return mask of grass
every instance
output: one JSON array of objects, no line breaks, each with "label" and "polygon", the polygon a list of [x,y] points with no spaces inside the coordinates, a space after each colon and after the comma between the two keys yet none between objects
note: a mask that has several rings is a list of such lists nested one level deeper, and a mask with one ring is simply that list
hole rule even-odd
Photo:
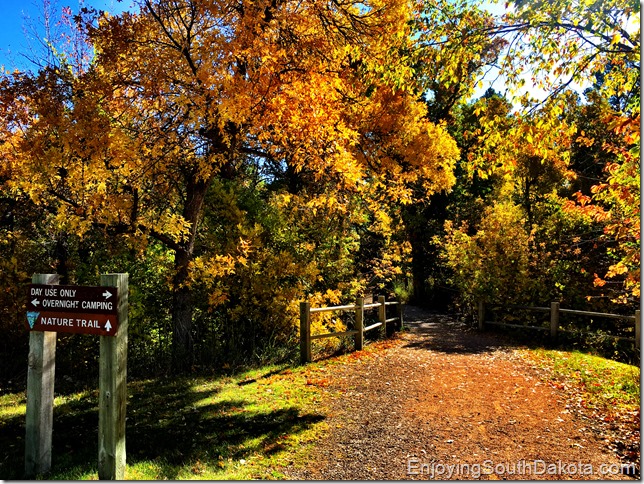
[{"label": "grass", "polygon": [[[367,345],[363,351],[350,353],[301,367],[267,366],[230,376],[206,376],[128,381],[127,441],[127,465],[125,478],[129,480],[217,480],[284,479],[283,467],[305,466],[310,448],[328,431],[326,400],[331,380],[347,361],[370,357],[383,349],[398,344],[393,339]],[[518,349],[523,357],[546,370],[548,380],[575,387],[589,406],[617,412],[640,410],[640,371],[638,367],[575,351],[540,349]],[[51,480],[97,480],[98,391],[94,388],[81,391],[56,394],[51,471],[42,477]],[[22,479],[24,470],[25,393],[0,394],[0,479]]]},{"label": "grass", "polygon": [[629,411],[639,409],[640,403],[640,367],[618,362],[598,356],[577,351],[567,351],[540,349],[522,350],[523,356],[540,366],[549,370],[553,379],[573,383],[582,394],[587,405],[595,407],[617,411],[624,410]]},{"label": "grass", "polygon": [[[289,465],[304,465],[308,448],[325,432],[325,409],[321,402],[328,364],[319,363],[293,369],[277,366],[268,366],[233,376],[178,378],[167,380],[160,379],[129,382],[126,436],[127,448],[127,466],[125,478],[132,480],[180,480],[277,479],[285,477],[279,468]],[[97,479],[97,433],[98,423],[97,390],[88,390],[55,396],[51,472],[41,477],[46,479],[78,480]],[[13,393],[0,395],[0,479],[21,479],[24,471],[25,393]]]},{"label": "grass", "polygon": [[[363,351],[349,353],[303,366],[293,367],[271,365],[229,376],[205,376],[129,381],[126,429],[127,480],[217,480],[286,479],[282,469],[287,466],[303,467],[308,461],[309,449],[328,431],[326,403],[331,380],[346,362],[370,357],[382,350],[397,344],[395,340],[386,340],[368,344]],[[57,393],[55,397],[51,471],[39,478],[51,480],[96,480],[98,476],[98,389],[87,389],[82,391]],[[19,479],[24,478],[25,393],[0,394],[0,479]]]}]

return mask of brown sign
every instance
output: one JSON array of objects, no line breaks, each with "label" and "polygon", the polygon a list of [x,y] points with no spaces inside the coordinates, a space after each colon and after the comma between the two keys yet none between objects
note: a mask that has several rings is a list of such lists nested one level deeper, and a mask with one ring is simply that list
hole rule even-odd
[{"label": "brown sign", "polygon": [[74,286],[31,284],[28,288],[27,321],[30,330],[37,331],[51,331],[114,336],[118,329],[117,288],[104,286]]}]

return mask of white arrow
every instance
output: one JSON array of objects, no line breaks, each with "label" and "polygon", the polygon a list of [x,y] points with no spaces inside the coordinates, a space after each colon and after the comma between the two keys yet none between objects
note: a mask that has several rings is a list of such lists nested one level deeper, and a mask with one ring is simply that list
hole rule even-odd
[{"label": "white arrow", "polygon": [[110,331],[112,327],[109,320],[108,319],[105,326],[105,330],[108,332]]},{"label": "white arrow", "polygon": [[37,306],[40,302],[39,300],[35,299],[31,301],[32,305]]},{"label": "white arrow", "polygon": [[106,299],[112,296],[112,294],[108,291],[107,290],[102,294]]}]

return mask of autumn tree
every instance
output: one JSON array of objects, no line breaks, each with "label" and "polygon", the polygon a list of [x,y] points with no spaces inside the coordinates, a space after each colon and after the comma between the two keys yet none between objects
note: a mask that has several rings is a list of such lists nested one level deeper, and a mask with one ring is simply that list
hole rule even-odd
[{"label": "autumn tree", "polygon": [[[282,187],[293,195],[304,213],[332,200],[340,207],[363,195],[391,203],[409,203],[419,188],[429,194],[453,184],[452,167],[458,151],[444,128],[428,122],[405,54],[412,42],[408,27],[412,12],[407,1],[340,2],[242,1],[144,1],[137,12],[114,16],[85,14],[83,24],[96,56],[84,72],[62,68],[45,69],[35,75],[5,76],[3,90],[8,111],[21,118],[21,128],[8,130],[14,142],[3,144],[3,153],[15,169],[7,184],[15,194],[26,194],[37,204],[47,203],[55,209],[54,223],[82,237],[99,230],[108,238],[122,240],[141,250],[153,239],[174,253],[174,274],[171,280],[174,358],[177,365],[189,364],[192,354],[194,291],[195,280],[210,284],[244,269],[259,240],[243,230],[221,244],[203,231],[204,214],[222,183],[248,183],[248,171],[271,172],[287,181]],[[226,218],[209,219],[208,231],[227,231]],[[226,301],[225,287],[222,292],[212,303]],[[11,106],[25,108],[19,114]]]},{"label": "autumn tree", "polygon": [[[414,67],[421,89],[422,97],[428,108],[427,116],[430,121],[444,124],[452,136],[458,139],[459,131],[456,126],[455,113],[471,96],[479,82],[496,61],[505,41],[490,34],[489,30],[494,26],[494,17],[477,2],[445,0],[424,1],[414,21],[415,35],[418,39]],[[414,202],[404,207],[402,213],[406,231],[405,236],[411,245],[412,255],[412,279],[415,299],[419,302],[446,300],[436,289],[428,291],[427,280],[437,280],[437,274],[441,269],[438,259],[438,249],[432,241],[434,236],[442,231],[443,222],[448,218],[447,208],[454,194],[446,192],[439,192],[427,197],[418,192]],[[461,170],[462,158],[455,169],[457,174]]]},{"label": "autumn tree", "polygon": [[[639,22],[636,17],[640,5],[618,0],[609,2],[512,2],[513,9],[486,31],[507,42],[499,57],[501,71],[506,77],[516,110],[512,116],[501,116],[480,104],[474,111],[478,126],[469,132],[468,165],[471,177],[489,177],[496,185],[487,203],[511,202],[522,208],[522,223],[531,242],[525,245],[525,251],[542,255],[534,261],[539,270],[530,271],[530,277],[549,281],[548,286],[560,289],[540,297],[572,297],[586,283],[585,295],[599,295],[592,287],[592,273],[606,271],[607,277],[625,278],[627,292],[638,299],[639,265],[635,256],[639,249],[639,197],[633,186],[639,183],[639,153],[635,148],[632,126],[639,126]],[[585,103],[571,88],[580,84],[593,86]],[[471,237],[476,225],[482,229],[487,222],[483,219],[462,227],[462,237]],[[448,229],[449,244],[460,244],[452,225]],[[539,100],[533,97],[531,87],[545,92]],[[604,277],[595,275],[595,286],[605,285]],[[613,264],[604,264],[606,257],[613,257]],[[449,263],[458,268],[458,256]],[[566,276],[576,273],[575,284]],[[590,235],[603,230],[601,238]],[[622,291],[622,302],[629,300]],[[489,217],[501,216],[490,212]]]},{"label": "autumn tree", "polygon": [[507,40],[509,47],[503,57],[502,69],[513,86],[527,85],[524,76],[531,77],[534,85],[545,89],[552,98],[575,84],[583,84],[593,80],[594,76],[600,74],[605,78],[604,91],[608,96],[634,94],[638,91],[640,38],[639,31],[639,3],[631,0],[612,0],[601,2],[582,0],[569,1],[565,0],[531,2],[520,0],[507,3],[514,7],[497,26],[495,34]]},{"label": "autumn tree", "polygon": [[[592,200],[580,192],[578,198],[586,211],[595,210],[595,220],[606,222],[605,237],[616,241],[619,248],[614,253],[618,260],[606,274],[608,278],[626,274],[626,290],[633,297],[639,300],[639,266],[636,255],[639,251],[640,227],[634,220],[639,220],[639,196],[634,187],[639,184],[639,139],[635,134],[640,124],[640,48],[639,1],[613,0],[605,2],[515,2],[516,11],[506,16],[508,24],[499,30],[500,35],[511,35],[510,44],[515,46],[506,58],[515,67],[517,59],[533,70],[536,84],[548,89],[551,96],[556,96],[574,83],[595,85],[595,94],[610,103],[611,110],[602,116],[602,124],[610,126],[615,141],[604,142],[579,131],[581,143],[615,155],[609,160],[604,159],[602,180],[590,189],[595,195]],[[601,285],[604,278],[597,276],[596,283]],[[615,300],[628,301],[626,294]],[[515,76],[522,73],[514,67]]]},{"label": "autumn tree", "polygon": [[418,64],[417,68],[423,90],[423,95],[428,105],[428,116],[434,122],[451,121],[454,108],[470,98],[482,79],[496,64],[507,42],[502,36],[496,36],[491,33],[497,25],[494,16],[485,9],[480,2],[445,0],[425,1],[415,23],[419,38]]}]

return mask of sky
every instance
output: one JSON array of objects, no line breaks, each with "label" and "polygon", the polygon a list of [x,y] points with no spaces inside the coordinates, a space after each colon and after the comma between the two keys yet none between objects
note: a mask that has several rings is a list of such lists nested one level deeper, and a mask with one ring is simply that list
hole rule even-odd
[{"label": "sky", "polygon": [[[4,66],[5,70],[12,71],[16,69],[27,69],[34,66],[23,55],[29,52],[29,45],[36,45],[36,40],[29,26],[42,25],[43,13],[43,2],[48,1],[56,6],[59,13],[64,6],[70,7],[74,13],[78,12],[80,4],[90,7],[115,13],[126,9],[131,4],[130,0],[84,0],[0,0],[0,66]],[[28,39],[25,32],[29,32]],[[41,32],[40,39],[44,37]]]}]

